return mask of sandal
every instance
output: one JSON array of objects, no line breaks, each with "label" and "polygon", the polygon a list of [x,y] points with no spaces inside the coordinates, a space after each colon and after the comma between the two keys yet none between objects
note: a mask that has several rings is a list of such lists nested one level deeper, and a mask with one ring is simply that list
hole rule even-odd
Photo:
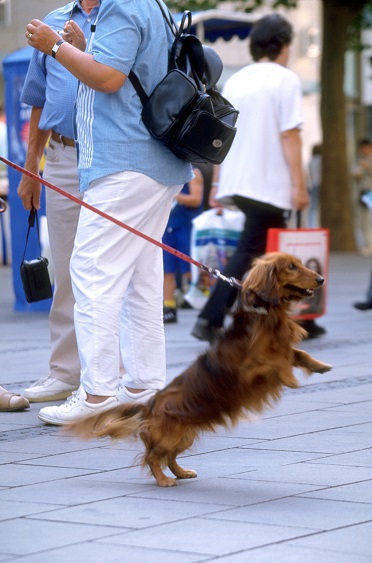
[{"label": "sandal", "polygon": [[17,411],[27,409],[30,405],[28,399],[19,394],[12,393],[7,391],[2,387],[0,385],[0,412]]}]

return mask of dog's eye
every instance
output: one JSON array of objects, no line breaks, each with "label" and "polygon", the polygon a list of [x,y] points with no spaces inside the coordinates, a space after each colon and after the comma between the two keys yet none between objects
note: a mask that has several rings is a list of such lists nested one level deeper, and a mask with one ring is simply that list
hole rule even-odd
[{"label": "dog's eye", "polygon": [[297,266],[293,263],[291,263],[288,265],[288,269],[291,270],[296,270],[297,268]]}]

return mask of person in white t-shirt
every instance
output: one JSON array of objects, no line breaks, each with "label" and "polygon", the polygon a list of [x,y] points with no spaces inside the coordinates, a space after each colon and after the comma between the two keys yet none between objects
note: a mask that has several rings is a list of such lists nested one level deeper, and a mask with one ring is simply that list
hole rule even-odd
[{"label": "person in white t-shirt", "polygon": [[[219,169],[219,182],[213,195],[219,203],[232,203],[245,213],[246,219],[237,249],[223,272],[225,276],[240,279],[249,268],[253,258],[265,252],[267,232],[269,228],[284,228],[292,210],[303,210],[309,203],[301,154],[302,146],[300,129],[303,123],[301,86],[299,78],[286,67],[293,33],[291,24],[279,14],[271,14],[261,18],[253,27],[250,39],[250,51],[255,62],[241,69],[226,82],[223,93],[238,110],[237,133],[230,151]],[[219,280],[212,294],[201,312],[192,332],[193,337],[212,342],[223,325],[225,315],[235,300],[238,291],[225,282]],[[309,333],[324,333],[324,329],[312,321],[310,326],[305,326]]]}]

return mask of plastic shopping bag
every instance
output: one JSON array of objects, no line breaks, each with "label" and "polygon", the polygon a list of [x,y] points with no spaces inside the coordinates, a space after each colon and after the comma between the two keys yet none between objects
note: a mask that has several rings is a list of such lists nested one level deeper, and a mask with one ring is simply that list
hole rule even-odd
[{"label": "plastic shopping bag", "polygon": [[[191,257],[209,267],[222,271],[235,250],[237,246],[240,235],[244,225],[245,216],[241,211],[222,208],[213,208],[204,212],[194,219],[191,238]],[[191,267],[191,281],[189,289],[184,298],[193,308],[200,309],[204,306],[216,281],[213,276],[193,265]]]}]

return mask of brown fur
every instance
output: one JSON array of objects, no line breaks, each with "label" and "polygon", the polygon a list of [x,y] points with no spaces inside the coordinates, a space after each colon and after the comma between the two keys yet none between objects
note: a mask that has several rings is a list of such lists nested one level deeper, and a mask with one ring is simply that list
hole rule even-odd
[{"label": "brown fur", "polygon": [[253,266],[243,283],[239,302],[230,327],[223,331],[214,345],[168,385],[145,404],[125,404],[68,426],[74,434],[86,438],[109,436],[118,439],[136,436],[141,438],[145,446],[145,452],[142,456],[142,465],[148,466],[160,486],[175,486],[176,480],[165,475],[162,469],[167,466],[178,479],[197,477],[195,471],[182,469],[176,462],[177,456],[192,445],[196,437],[203,431],[213,431],[219,425],[227,427],[234,425],[248,412],[259,413],[279,399],[285,387],[297,388],[298,382],[293,373],[293,366],[301,368],[305,373],[324,373],[332,367],[318,361],[305,352],[291,347],[307,334],[287,313],[292,303],[301,300],[323,284],[323,278],[318,274],[304,267],[296,257],[282,253],[270,253],[254,261]]}]

